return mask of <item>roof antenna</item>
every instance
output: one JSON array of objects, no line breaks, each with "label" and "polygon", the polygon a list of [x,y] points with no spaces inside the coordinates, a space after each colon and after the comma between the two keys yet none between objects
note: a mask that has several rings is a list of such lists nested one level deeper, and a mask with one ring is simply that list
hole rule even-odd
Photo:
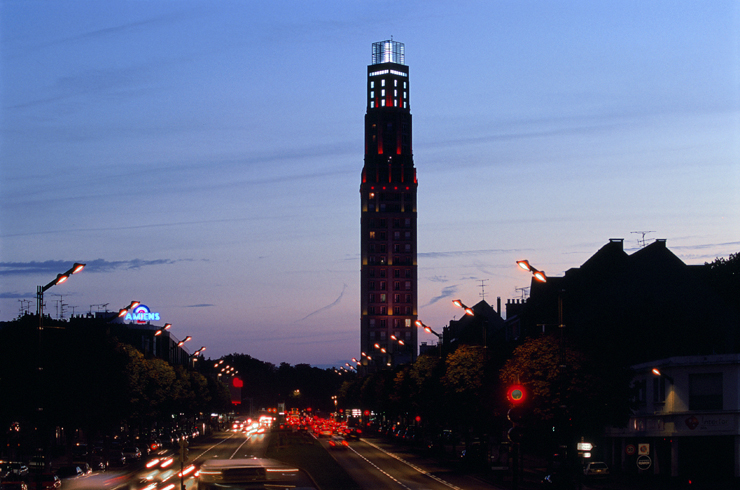
[{"label": "roof antenna", "polygon": [[638,241],[638,245],[640,248],[644,248],[647,244],[646,243],[645,235],[649,233],[653,233],[656,231],[633,231],[632,234],[641,234],[643,238],[636,240]]},{"label": "roof antenna", "polygon": [[485,281],[488,281],[488,279],[482,279],[484,280],[479,280],[480,282],[481,293],[479,293],[479,295],[485,302]]}]

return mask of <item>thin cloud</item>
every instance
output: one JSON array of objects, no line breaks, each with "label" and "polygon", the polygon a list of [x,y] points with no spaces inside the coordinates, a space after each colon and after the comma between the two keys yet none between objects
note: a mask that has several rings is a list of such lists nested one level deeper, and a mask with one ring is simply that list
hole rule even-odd
[{"label": "thin cloud", "polygon": [[184,306],[187,308],[195,308],[212,307],[217,306],[214,304],[196,304],[192,305],[188,305]]},{"label": "thin cloud", "polygon": [[456,294],[458,289],[458,285],[446,286],[439,295],[431,299],[425,306],[429,306],[443,299],[448,298]]},{"label": "thin cloud", "polygon": [[[49,260],[40,262],[35,261],[27,262],[0,262],[0,276],[24,276],[41,274],[54,275],[69,269],[75,261],[73,260]],[[108,272],[116,270],[138,270],[145,267],[160,265],[170,265],[180,261],[169,259],[146,260],[136,259],[124,261],[107,261],[103,259],[97,259],[92,261],[78,260],[78,261],[86,264],[85,273],[104,272]]]},{"label": "thin cloud", "polygon": [[349,286],[345,283],[339,296],[334,302],[315,311],[296,321],[296,323],[303,321],[312,316],[320,312],[325,311],[339,304],[345,292],[347,287]]}]

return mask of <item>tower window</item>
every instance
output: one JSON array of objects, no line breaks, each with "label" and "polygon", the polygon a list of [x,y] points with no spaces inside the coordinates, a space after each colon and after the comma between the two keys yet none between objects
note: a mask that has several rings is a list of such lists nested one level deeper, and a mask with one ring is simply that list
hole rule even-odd
[{"label": "tower window", "polygon": [[385,99],[381,99],[381,106],[384,107],[385,107],[386,100]]},{"label": "tower window", "polygon": [[[370,87],[371,89],[374,88],[374,81],[370,81]],[[404,89],[405,87],[405,83],[407,82],[404,82]]]},{"label": "tower window", "polygon": [[385,85],[385,79],[381,79],[381,86],[384,87]]},{"label": "tower window", "polygon": [[398,84],[398,80],[394,79],[394,86],[397,86]]}]

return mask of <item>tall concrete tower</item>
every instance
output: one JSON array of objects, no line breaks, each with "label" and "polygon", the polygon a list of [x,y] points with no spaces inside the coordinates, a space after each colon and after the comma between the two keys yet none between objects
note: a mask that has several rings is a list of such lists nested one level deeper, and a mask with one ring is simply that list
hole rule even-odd
[{"label": "tall concrete tower", "polygon": [[365,156],[360,189],[361,199],[361,337],[362,364],[368,372],[414,361],[417,355],[418,338],[416,325],[418,299],[417,288],[417,183],[412,151],[412,123],[410,109],[409,70],[405,63],[405,47],[403,43],[387,40],[372,44],[372,63],[368,66],[367,87],[367,106],[365,118]]}]

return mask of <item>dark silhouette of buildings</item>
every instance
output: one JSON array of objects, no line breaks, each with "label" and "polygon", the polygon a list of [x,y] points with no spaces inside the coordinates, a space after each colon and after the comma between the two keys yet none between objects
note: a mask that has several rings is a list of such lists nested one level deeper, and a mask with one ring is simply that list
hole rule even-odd
[{"label": "dark silhouette of buildings", "polygon": [[525,336],[534,336],[559,326],[559,304],[566,337],[587,350],[608,356],[624,366],[674,356],[734,353],[740,352],[738,333],[740,318],[737,301],[733,305],[707,281],[707,266],[686,264],[668,249],[665,240],[658,240],[630,255],[623,250],[623,239],[612,239],[580,267],[568,270],[563,277],[549,277],[545,284],[532,280],[530,298],[520,309],[521,318],[507,318],[513,324],[519,319]]},{"label": "dark silhouette of buildings", "polygon": [[416,357],[418,338],[415,323],[417,316],[417,182],[412,153],[412,133],[409,90],[409,70],[405,63],[405,48],[403,43],[387,40],[372,44],[372,63],[368,66],[367,87],[367,108],[365,118],[365,153],[360,190],[361,200],[361,338],[362,363],[367,371],[413,362]]}]

